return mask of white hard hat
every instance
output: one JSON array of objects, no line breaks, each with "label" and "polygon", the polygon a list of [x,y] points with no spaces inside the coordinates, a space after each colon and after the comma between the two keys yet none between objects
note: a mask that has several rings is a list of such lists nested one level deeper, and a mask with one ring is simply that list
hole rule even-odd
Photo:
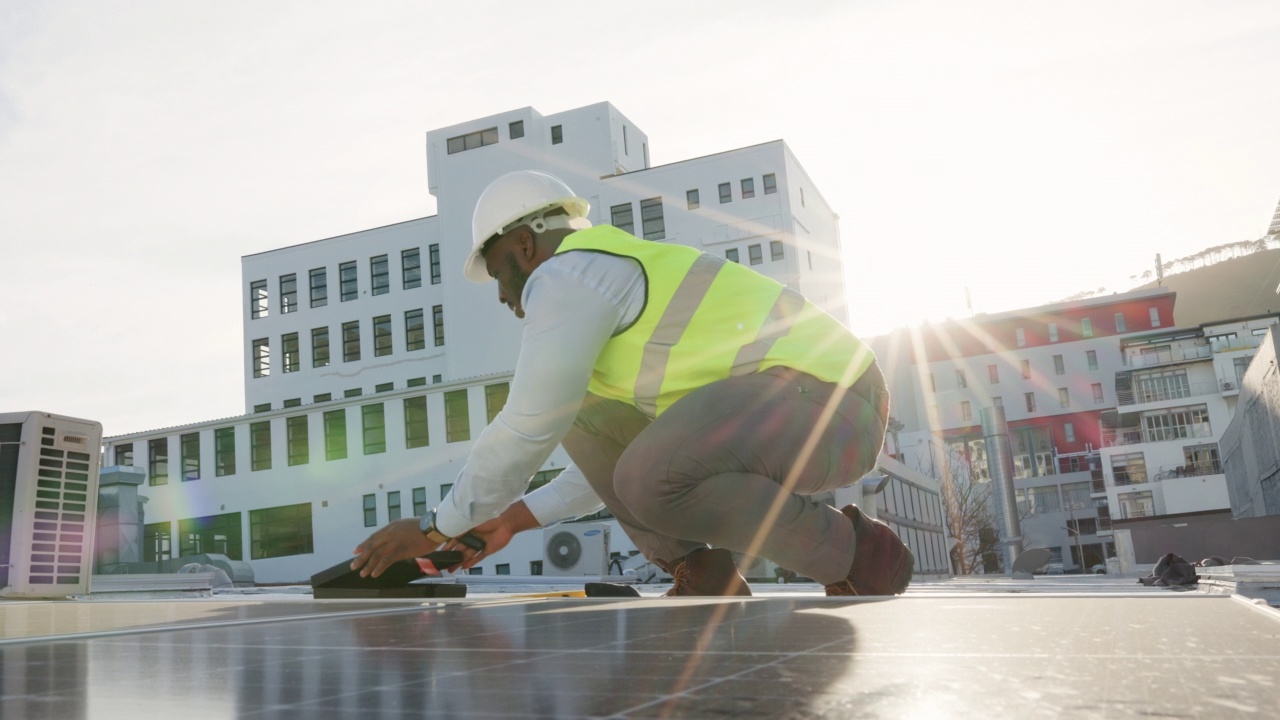
[{"label": "white hard hat", "polygon": [[[554,228],[586,229],[591,224],[586,218],[590,205],[585,199],[577,196],[564,182],[553,176],[539,171],[527,170],[507,173],[494,180],[480,195],[473,214],[473,248],[464,265],[464,276],[473,282],[482,283],[490,280],[481,251],[487,241],[519,224],[529,224],[536,234]],[[554,208],[563,208],[567,214],[544,218],[541,213]]]}]

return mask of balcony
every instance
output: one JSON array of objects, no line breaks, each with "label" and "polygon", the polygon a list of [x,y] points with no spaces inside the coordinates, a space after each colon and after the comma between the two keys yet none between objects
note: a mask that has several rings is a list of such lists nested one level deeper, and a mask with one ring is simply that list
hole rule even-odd
[{"label": "balcony", "polygon": [[1211,358],[1213,351],[1209,344],[1185,347],[1151,353],[1128,352],[1124,358],[1126,366],[1136,368],[1155,367],[1164,365]]},{"label": "balcony", "polygon": [[1188,398],[1192,397],[1218,394],[1223,391],[1223,387],[1217,380],[1182,384],[1173,384],[1163,387],[1142,388],[1131,390],[1117,390],[1117,399],[1118,405],[1124,406]]},{"label": "balcony", "polygon": [[1091,470],[1091,490],[1092,494],[1106,494],[1106,485],[1103,472],[1100,468]]},{"label": "balcony", "polygon": [[1261,345],[1264,336],[1259,335],[1257,336],[1252,336],[1232,338],[1214,338],[1211,342],[1212,353],[1220,353],[1254,349]]},{"label": "balcony", "polygon": [[1220,474],[1224,472],[1221,462],[1217,460],[1210,461],[1192,462],[1183,465],[1173,466],[1163,466],[1157,470],[1154,476],[1157,481],[1174,478],[1197,477]]},{"label": "balcony", "polygon": [[1102,429],[1101,438],[1103,447],[1110,447],[1176,440],[1213,437],[1212,431],[1206,423],[1195,425],[1180,425],[1143,430],[1135,427],[1115,429]]}]

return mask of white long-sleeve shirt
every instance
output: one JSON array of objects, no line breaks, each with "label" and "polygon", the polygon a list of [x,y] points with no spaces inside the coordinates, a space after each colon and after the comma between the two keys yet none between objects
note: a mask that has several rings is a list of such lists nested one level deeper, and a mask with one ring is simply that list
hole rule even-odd
[{"label": "white long-sleeve shirt", "polygon": [[[640,264],[632,259],[591,252],[569,252],[546,259],[529,277],[520,300],[525,313],[519,358],[505,407],[478,437],[453,488],[437,509],[436,528],[454,538],[480,523],[497,516],[523,493],[528,483],[570,429],[584,397],[597,356],[610,337],[637,319],[645,304],[646,282]],[[579,469],[571,463],[554,481],[522,498],[534,517],[543,526],[599,510],[603,505]]]}]

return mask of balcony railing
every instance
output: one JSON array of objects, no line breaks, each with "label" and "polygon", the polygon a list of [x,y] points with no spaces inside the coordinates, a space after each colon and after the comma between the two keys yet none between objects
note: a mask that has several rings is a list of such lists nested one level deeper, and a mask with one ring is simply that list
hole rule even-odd
[{"label": "balcony railing", "polygon": [[1221,385],[1216,381],[1205,381],[1155,388],[1141,388],[1125,391],[1117,391],[1117,401],[1119,405],[1123,406],[1180,399],[1197,396],[1217,394],[1221,392]]},{"label": "balcony railing", "polygon": [[1132,367],[1150,367],[1185,361],[1210,358],[1212,354],[1212,349],[1208,344],[1191,347],[1178,348],[1156,353],[1128,353],[1125,358],[1125,365]]},{"label": "balcony railing", "polygon": [[1189,477],[1198,477],[1223,473],[1222,465],[1219,460],[1194,462],[1176,466],[1163,466],[1156,471],[1155,476],[1156,481],[1167,479]]},{"label": "balcony railing", "polygon": [[1144,484],[1148,483],[1148,477],[1145,469],[1141,470],[1124,470],[1114,469],[1114,482],[1117,487]]},{"label": "balcony railing", "polygon": [[1211,341],[1211,347],[1213,352],[1218,353],[1227,352],[1257,348],[1262,344],[1263,336],[1254,336],[1250,336],[1225,339],[1215,339]]},{"label": "balcony railing", "polygon": [[1109,447],[1194,438],[1205,438],[1212,437],[1212,429],[1205,424],[1195,424],[1155,428],[1145,431],[1139,428],[1104,429],[1101,434],[1102,447]]}]

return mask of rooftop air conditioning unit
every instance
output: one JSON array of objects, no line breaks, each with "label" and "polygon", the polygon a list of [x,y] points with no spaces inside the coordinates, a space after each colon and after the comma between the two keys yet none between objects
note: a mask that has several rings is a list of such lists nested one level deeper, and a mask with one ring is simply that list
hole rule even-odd
[{"label": "rooftop air conditioning unit", "polygon": [[544,574],[552,576],[603,576],[608,574],[610,525],[597,523],[569,523],[555,526],[544,531],[544,544],[546,560]]},{"label": "rooftop air conditioning unit", "polygon": [[58,597],[89,592],[96,519],[100,449],[102,429],[99,423],[40,412],[0,413],[0,597]]}]

